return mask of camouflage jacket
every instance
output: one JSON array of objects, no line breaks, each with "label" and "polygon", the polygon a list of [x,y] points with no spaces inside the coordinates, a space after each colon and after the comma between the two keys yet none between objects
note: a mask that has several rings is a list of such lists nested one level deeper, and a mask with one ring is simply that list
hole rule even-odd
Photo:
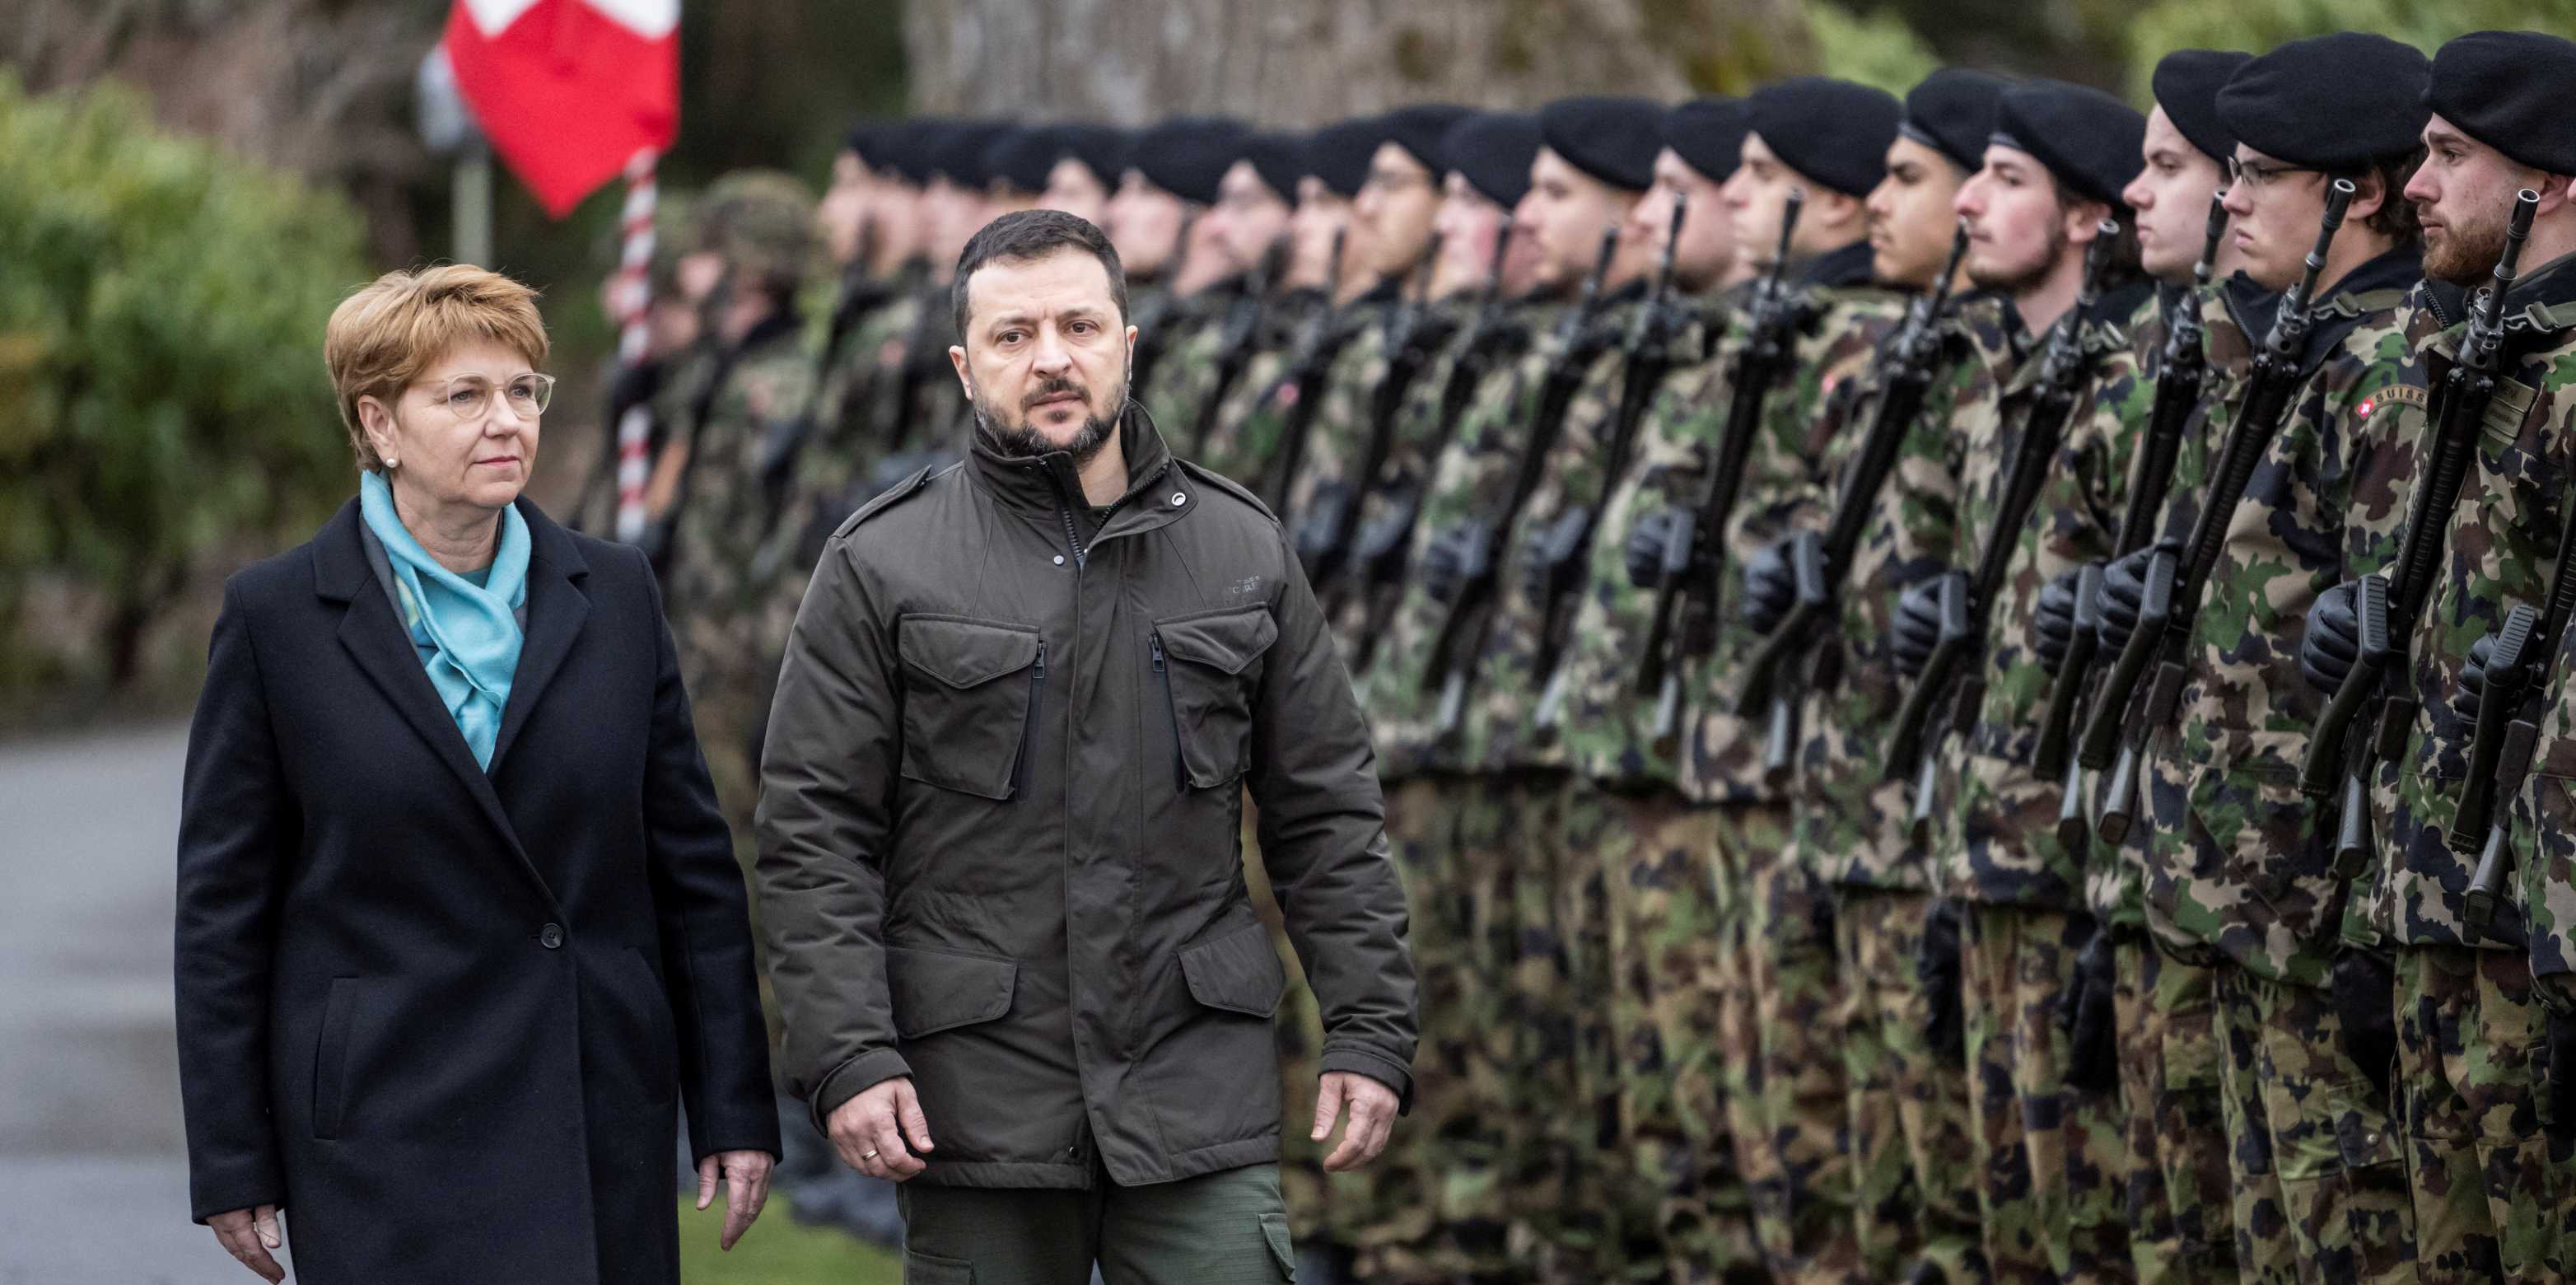
[{"label": "camouflage jacket", "polygon": [[[1826,449],[1849,417],[1849,400],[1859,392],[1877,348],[1903,317],[1903,296],[1866,285],[1868,250],[1863,244],[1825,256],[1812,266],[1801,289],[1804,324],[1793,348],[1793,375],[1769,396],[1725,536],[1729,595],[1738,592],[1745,561],[1814,517],[1812,500],[1822,482]],[[1735,604],[1721,600],[1713,650],[1686,683],[1691,731],[1677,784],[1696,802],[1784,802],[1788,794],[1765,781],[1761,714],[1735,711],[1744,662],[1760,643]],[[1738,310],[1720,347],[1720,360],[1706,367],[1698,387],[1679,379],[1666,388],[1693,408],[1692,418],[1674,429],[1677,438],[1702,443],[1712,457],[1720,448],[1732,397],[1735,356],[1746,338],[1747,316]],[[1696,502],[1698,483],[1683,492],[1682,503]]]},{"label": "camouflage jacket", "polygon": [[[2331,873],[2335,809],[2310,807],[2296,781],[2323,698],[2299,678],[2297,659],[2308,609],[2323,590],[2382,566],[2403,518],[2403,474],[2391,474],[2396,403],[2383,396],[2398,379],[2404,346],[2394,310],[2421,275],[2419,257],[2407,248],[2352,271],[2316,306],[2300,384],[2268,449],[2234,507],[2197,616],[2176,727],[2158,729],[2148,793],[2153,824],[2144,872],[2155,920],[2182,941],[2217,950],[2240,967],[2274,980],[2323,985],[2344,908],[2344,886]],[[2176,485],[2160,531],[2185,543],[2199,519],[2225,438],[2242,411],[2252,356],[2279,300],[2238,281],[2219,293],[2206,326],[2216,389],[2177,456]]]},{"label": "camouflage jacket", "polygon": [[1997,511],[2028,412],[2037,399],[2046,343],[2016,343],[2019,322],[2007,303],[1982,302],[1962,314],[1988,372],[1953,410],[1950,449],[1961,463],[1957,542],[1961,564],[1972,567],[1992,539],[2012,541],[1983,646],[1973,658],[1983,690],[1979,705],[1964,714],[1965,735],[1939,736],[1939,721],[1927,730],[1925,747],[1936,767],[1930,856],[1938,889],[1960,900],[2078,910],[2090,905],[2091,852],[2065,850],[2055,834],[2062,782],[2041,779],[2031,766],[2049,682],[2034,653],[2030,627],[2039,590],[2058,575],[2108,555],[2128,460],[2151,399],[2126,329],[2144,294],[2122,291],[2103,300],[2083,323],[2080,338],[2090,364],[2032,512],[2012,531],[1996,531]]},{"label": "camouflage jacket", "polygon": [[[2576,455],[2576,338],[2576,256],[2529,270],[2506,303],[2505,376],[2487,412],[2475,466],[2465,480],[2445,545],[2442,578],[2409,638],[2412,693],[2421,703],[2402,754],[2382,767],[2374,795],[2385,821],[2377,830],[2387,865],[2378,872],[2352,931],[2399,943],[2461,945],[2520,950],[2528,946],[2520,899],[2511,899],[2487,929],[2470,928],[2461,911],[2474,860],[2452,852],[2447,842],[2473,736],[2450,703],[2466,653],[2475,641],[2498,626],[2512,603],[2543,603],[2553,567],[2572,455]],[[2413,346],[2404,374],[2409,387],[2436,390],[2449,370],[2465,314],[2454,291],[2419,289],[2406,319]],[[2427,416],[2409,401],[2399,413],[2414,442]]]},{"label": "camouflage jacket", "polygon": [[745,640],[730,633],[743,623],[752,587],[747,573],[769,528],[768,504],[758,477],[766,440],[808,411],[815,384],[814,361],[803,345],[795,317],[783,315],[757,326],[718,367],[713,387],[702,394],[703,411],[692,434],[690,454],[676,503],[668,600],[673,619],[726,632],[736,644]]},{"label": "camouflage jacket", "polygon": [[[1906,787],[1883,781],[1886,733],[1905,694],[1888,644],[1895,598],[1906,586],[1939,573],[1957,560],[1957,504],[1962,460],[1955,456],[1948,424],[1989,370],[1976,354],[1959,310],[1978,305],[1973,295],[1956,303],[1942,325],[1943,343],[1931,385],[1900,446],[1896,464],[1868,504],[1869,515],[1841,587],[1837,627],[1781,679],[1801,692],[1804,744],[1798,754],[1794,833],[1799,848],[1832,881],[1892,888],[1921,888],[1927,883],[1922,854],[1905,833]],[[1828,441],[1819,478],[1788,516],[1793,530],[1829,526],[1884,394],[1889,356],[1884,342],[1861,381],[1836,411],[1846,422]]]},{"label": "camouflage jacket", "polygon": [[[1558,331],[1564,305],[1540,305],[1527,310],[1530,333],[1540,336],[1513,360],[1491,364],[1477,382],[1452,438],[1431,465],[1408,555],[1408,566],[1418,568],[1429,545],[1451,528],[1492,510],[1495,492],[1509,488],[1513,460],[1526,436],[1527,418],[1547,366],[1564,345]],[[1484,764],[1469,752],[1464,735],[1444,735],[1438,725],[1439,685],[1431,671],[1435,650],[1452,614],[1447,603],[1424,590],[1418,573],[1410,573],[1391,605],[1362,688],[1363,705],[1370,715],[1382,769],[1389,777],[1430,770],[1480,770]],[[1496,556],[1508,563],[1512,536],[1496,532]],[[1462,639],[1473,640],[1473,622],[1462,620],[1456,630]],[[1504,588],[1511,572],[1506,564],[1497,588]]]},{"label": "camouflage jacket", "polygon": [[[1174,337],[1174,346],[1161,360],[1152,407],[1158,421],[1170,426],[1182,456],[1250,488],[1258,488],[1267,455],[1240,435],[1251,411],[1275,383],[1302,318],[1321,296],[1315,292],[1300,292],[1259,301],[1245,300],[1239,288],[1208,292],[1213,296],[1193,309],[1205,318],[1186,335]],[[1237,332],[1237,315],[1251,319],[1251,329]],[[1227,375],[1229,352],[1238,365]],[[1238,303],[1257,310],[1239,315]]]},{"label": "camouflage jacket", "polygon": [[2509,830],[2527,932],[2529,961],[2535,977],[2548,980],[2541,993],[2554,1007],[2569,1008],[2576,999],[2576,681],[2571,681],[2571,670],[2576,670],[2576,628],[2562,637],[2550,684],[2539,705],[2539,738],[2527,787],[2514,800],[2498,800]]},{"label": "camouflage jacket", "polygon": [[[1294,536],[1311,513],[1319,486],[1346,490],[1345,473],[1355,467],[1365,439],[1368,392],[1386,375],[1385,339],[1394,297],[1391,286],[1330,312],[1308,311],[1288,349],[1280,353],[1276,376],[1256,389],[1232,435],[1243,455],[1263,462],[1258,476],[1246,482],[1266,501],[1285,494],[1275,513]],[[1285,436],[1310,390],[1314,397],[1295,479],[1276,476],[1285,465]]]},{"label": "camouflage jacket", "polygon": [[917,263],[907,268],[896,288],[882,294],[849,321],[834,344],[814,396],[818,436],[809,445],[876,456],[893,440],[893,427],[875,418],[890,409],[890,383],[899,377],[906,353],[905,343],[917,325],[927,271]]}]

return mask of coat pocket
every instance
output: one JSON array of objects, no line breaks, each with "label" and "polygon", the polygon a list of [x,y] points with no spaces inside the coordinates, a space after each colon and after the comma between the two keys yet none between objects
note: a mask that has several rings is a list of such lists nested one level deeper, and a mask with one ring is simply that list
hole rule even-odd
[{"label": "coat pocket", "polygon": [[951,617],[903,616],[898,627],[898,651],[904,667],[901,775],[924,784],[996,800],[1013,798],[1024,781],[1023,760],[1028,757],[1045,677],[1044,643],[1032,627]]},{"label": "coat pocket", "polygon": [[1155,622],[1148,647],[1174,735],[1176,783],[1180,789],[1217,787],[1237,781],[1245,772],[1252,721],[1252,697],[1261,679],[1263,655],[1278,637],[1278,627],[1266,603],[1188,615]]},{"label": "coat pocket", "polygon": [[1266,1019],[1274,1015],[1286,988],[1286,973],[1265,927],[1257,923],[1222,935],[1180,951],[1179,960],[1189,991],[1200,1005]]},{"label": "coat pocket", "polygon": [[1008,960],[919,948],[887,947],[885,963],[896,1033],[907,1040],[1002,1018],[1011,1010],[1018,965]]},{"label": "coat pocket", "polygon": [[313,1132],[317,1138],[328,1140],[340,1136],[345,1108],[349,1032],[360,984],[357,978],[335,977],[331,981],[315,1053],[313,1079]]}]

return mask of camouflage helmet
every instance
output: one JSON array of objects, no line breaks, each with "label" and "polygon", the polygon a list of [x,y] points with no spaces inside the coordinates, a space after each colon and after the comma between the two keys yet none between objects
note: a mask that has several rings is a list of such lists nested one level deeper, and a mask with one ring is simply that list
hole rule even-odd
[{"label": "camouflage helmet", "polygon": [[743,170],[726,174],[709,187],[696,204],[695,248],[723,255],[741,283],[758,283],[791,292],[803,281],[819,249],[815,198],[794,177],[772,170]]},{"label": "camouflage helmet", "polygon": [[678,266],[681,259],[695,250],[694,198],[688,194],[665,190],[655,200],[653,250],[647,265],[648,289],[655,300],[679,297]]}]

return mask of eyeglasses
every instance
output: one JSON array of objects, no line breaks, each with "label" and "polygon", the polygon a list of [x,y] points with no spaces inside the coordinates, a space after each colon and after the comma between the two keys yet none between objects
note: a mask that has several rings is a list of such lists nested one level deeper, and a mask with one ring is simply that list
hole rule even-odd
[{"label": "eyeglasses", "polygon": [[[496,389],[486,376],[466,374],[453,376],[439,386],[438,401],[458,423],[479,424],[490,415],[496,403]],[[546,409],[557,381],[552,375],[531,372],[513,378],[499,390],[499,395],[506,397],[514,413],[524,419],[535,419]]]},{"label": "eyeglasses", "polygon": [[2226,174],[2231,186],[2241,182],[2251,191],[2262,191],[2280,177],[2291,174],[2323,174],[2318,168],[2256,161],[2246,161],[2230,156],[2225,163]]}]

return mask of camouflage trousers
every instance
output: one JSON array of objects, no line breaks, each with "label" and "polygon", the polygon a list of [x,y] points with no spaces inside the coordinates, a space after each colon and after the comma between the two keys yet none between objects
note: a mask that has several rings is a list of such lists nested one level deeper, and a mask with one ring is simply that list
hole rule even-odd
[{"label": "camouflage trousers", "polygon": [[1975,1152],[1970,1130],[1969,1089],[1963,1066],[1934,1052],[1925,1038],[1933,1015],[1916,967],[1931,897],[1922,891],[1846,885],[1841,888],[1835,930],[1846,1002],[1841,1053],[1849,1093],[1847,1151],[1855,1185],[1854,1230],[1865,1280],[1899,1281],[1919,1263],[1929,1263],[1959,1285],[1987,1278],[1979,1238]]},{"label": "camouflage trousers", "polygon": [[2407,946],[2395,954],[2398,1061],[2397,1105],[2403,1123],[2406,1177],[2413,1203],[2421,1281],[2566,1280],[2575,1268],[2564,1227],[2576,1205],[2576,1169],[2545,1133],[2540,1092],[2548,1073],[2544,1014],[2524,953],[2451,946]]},{"label": "camouflage trousers", "polygon": [[2213,978],[2222,1062],[2223,1100],[2234,1190],[2233,1215],[2241,1280],[2270,1284],[2414,1280],[2414,1237],[2397,1137],[2372,1081],[2344,1052],[2341,1025],[2328,992],[2263,978],[2231,965],[2220,965]]},{"label": "camouflage trousers", "polygon": [[2060,1021],[2060,1002],[2091,929],[2089,917],[2029,907],[1971,903],[1963,916],[1961,984],[1973,1130],[1981,1160],[1979,1201],[1982,1235],[1989,1265],[1999,1281],[2127,1281],[2131,1273],[2122,1217],[2125,1140],[2115,1099],[2066,1086],[2070,1048]]},{"label": "camouflage trousers", "polygon": [[2219,1043],[2215,1027],[2213,970],[2170,957],[2143,933],[2123,929],[2115,942],[2120,1091],[2127,1132],[2126,1214],[2132,1263],[2139,1285],[2227,1285],[2238,1280]]},{"label": "camouflage trousers", "polygon": [[1831,889],[1791,847],[1791,812],[1786,804],[1758,803],[1716,807],[1722,906],[1734,902],[1717,971],[1726,1041],[1726,1097],[1740,1172],[1750,1192],[1756,1229],[1772,1278],[1784,1282],[1845,1281],[1859,1271],[1852,1173],[1844,1147],[1849,1102],[1837,1040],[1843,1003],[1836,950]]},{"label": "camouflage trousers", "polygon": [[742,620],[711,611],[696,611],[674,619],[675,642],[700,750],[707,762],[720,810],[731,830],[738,854],[747,864],[756,854],[755,818],[759,787],[760,739],[765,729],[778,668],[774,662],[764,666],[755,659]]},{"label": "camouflage trousers", "polygon": [[1521,813],[1520,856],[1511,874],[1511,1013],[1516,1025],[1512,1063],[1525,1136],[1518,1141],[1514,1198],[1517,1227],[1538,1280],[1567,1283],[1657,1279],[1663,1256],[1654,1229],[1660,1210],[1632,1177],[1628,1156],[1620,1150],[1620,1018],[1611,948],[1611,907],[1603,850],[1624,843],[1620,818],[1607,795],[1560,776],[1547,796],[1529,798]]},{"label": "camouflage trousers", "polygon": [[1760,1278],[1762,1259],[1746,1187],[1736,1173],[1736,1146],[1727,1129],[1716,813],[1670,792],[1608,794],[1579,783],[1569,806],[1577,836],[1589,832],[1604,891],[1607,1002],[1590,1006],[1606,1015],[1609,1177],[1626,1189],[1620,1205],[1623,1239],[1638,1256],[1652,1246],[1660,1259],[1627,1263],[1632,1278],[1679,1282]]}]

